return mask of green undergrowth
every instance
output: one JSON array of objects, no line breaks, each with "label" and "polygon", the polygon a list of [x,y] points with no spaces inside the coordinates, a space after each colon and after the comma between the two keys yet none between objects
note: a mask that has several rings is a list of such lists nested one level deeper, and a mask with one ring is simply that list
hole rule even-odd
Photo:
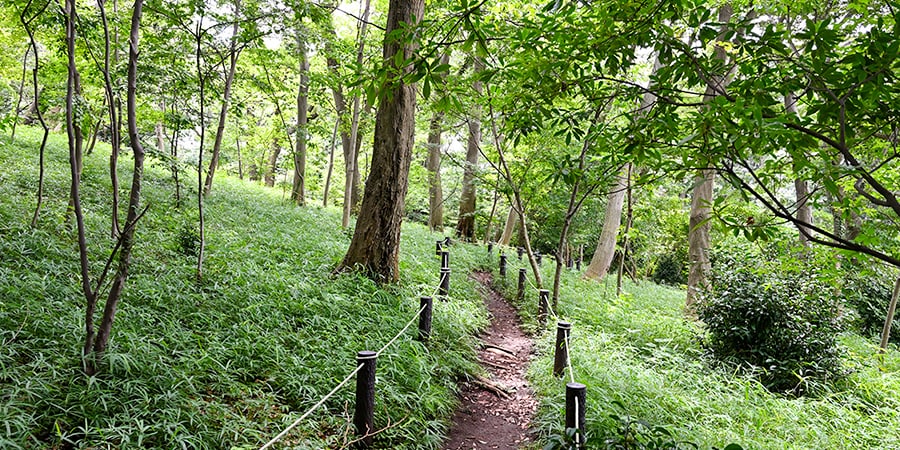
[{"label": "green undergrowth", "polygon": [[[818,396],[794,398],[769,392],[753,377],[734,373],[733,369],[714,362],[701,347],[698,328],[683,319],[684,291],[647,282],[636,284],[626,280],[623,296],[616,296],[615,275],[609,276],[603,284],[581,280],[577,272],[568,271],[563,275],[559,311],[560,319],[572,321],[571,357],[575,381],[587,385],[587,434],[592,448],[675,448],[637,445],[633,440],[630,447],[606,446],[622,440],[623,422],[642,421],[652,427],[663,427],[673,438],[662,440],[695,443],[700,449],[721,448],[734,442],[746,449],[845,449],[900,448],[900,354],[894,348],[885,355],[878,355],[875,341],[846,332],[838,339],[848,352],[842,363],[850,375]],[[545,329],[536,325],[537,295],[529,288],[524,302],[515,302],[527,327],[538,332],[537,353],[530,369],[530,378],[541,402],[535,426],[542,437],[564,436],[564,393],[570,374],[561,379],[552,377],[554,325],[552,317]],[[495,283],[508,298],[515,298],[517,272],[521,264],[512,253],[505,283],[499,279],[494,267]],[[545,285],[552,285],[552,264],[543,263]]]},{"label": "green undergrowth", "polygon": [[[128,448],[189,449],[258,448],[301,415],[355,368],[355,354],[361,350],[379,350],[418,312],[419,295],[429,295],[437,284],[439,261],[433,252],[436,235],[417,225],[404,226],[399,284],[381,287],[356,274],[331,275],[349,243],[349,234],[340,230],[340,212],[314,207],[299,208],[283,203],[282,193],[219,174],[206,206],[207,243],[202,282],[195,281],[196,185],[185,188],[186,202],[182,208],[175,207],[173,183],[167,171],[151,165],[146,172],[145,201],[151,206],[139,225],[132,269],[113,329],[111,343],[98,375],[86,378],[81,369],[80,349],[84,332],[84,299],[80,292],[76,236],[65,216],[69,180],[65,139],[52,135],[47,151],[48,167],[45,203],[37,229],[29,226],[37,183],[37,131],[21,127],[14,143],[0,136],[0,421],[0,448]],[[435,303],[433,337],[427,346],[414,340],[416,323],[377,361],[376,411],[377,445],[384,448],[437,449],[456,401],[455,380],[461,373],[475,370],[473,333],[487,325],[483,304],[465,273],[484,262],[485,249],[466,245],[452,246],[452,299]],[[93,276],[99,274],[111,248],[108,149],[99,145],[94,154],[86,156],[83,189]],[[274,448],[339,448],[352,441],[353,380]],[[120,172],[124,200],[130,183],[130,158],[124,155]]]}]

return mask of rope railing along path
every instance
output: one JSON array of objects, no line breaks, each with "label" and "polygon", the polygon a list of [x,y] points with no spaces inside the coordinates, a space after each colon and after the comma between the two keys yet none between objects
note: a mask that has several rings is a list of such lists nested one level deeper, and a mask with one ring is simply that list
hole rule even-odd
[{"label": "rope railing along path", "polygon": [[398,333],[376,352],[363,351],[358,353],[357,358],[359,362],[356,368],[351,372],[328,393],[267,443],[261,446],[259,450],[266,450],[279,441],[306,419],[332,397],[352,379],[366,369],[370,369],[366,380],[357,379],[357,402],[354,422],[362,436],[358,441],[361,447],[367,447],[371,445],[372,427],[372,398],[367,402],[363,398],[363,403],[370,403],[361,409],[370,409],[361,413],[364,417],[360,418],[360,393],[367,390],[374,394],[374,361],[389,348],[419,319],[419,330],[418,339],[425,341],[430,337],[432,300],[436,296],[441,295],[444,299],[448,295],[450,270],[449,265],[449,255],[447,251],[442,249],[441,243],[449,244],[449,238],[439,242],[437,252],[441,257],[441,268],[439,282],[430,295],[420,297],[421,305],[417,311]]}]

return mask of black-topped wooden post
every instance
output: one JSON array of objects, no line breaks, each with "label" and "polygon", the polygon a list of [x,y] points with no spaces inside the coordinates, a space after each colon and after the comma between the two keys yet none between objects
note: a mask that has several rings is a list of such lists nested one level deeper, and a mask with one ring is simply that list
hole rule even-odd
[{"label": "black-topped wooden post", "polygon": [[539,292],[539,308],[538,317],[540,325],[545,325],[547,320],[549,304],[549,290],[541,289]]},{"label": "black-topped wooden post", "polygon": [[432,317],[433,301],[432,297],[422,296],[420,299],[420,308],[421,312],[419,317],[417,341],[418,340],[422,342],[427,342],[430,337],[432,324]]},{"label": "black-topped wooden post", "polygon": [[518,258],[521,262],[524,251],[524,248],[522,247],[517,247],[517,252]]},{"label": "black-topped wooden post", "polygon": [[450,283],[451,269],[449,268],[440,268],[440,282],[439,286],[438,293],[440,299],[446,301],[449,294]]},{"label": "black-topped wooden post", "polygon": [[500,257],[499,268],[499,272],[500,276],[505,278],[506,274],[507,262],[507,257],[505,254],[501,253]]},{"label": "black-topped wooden post", "polygon": [[449,268],[449,261],[450,255],[449,251],[445,250],[444,249],[441,253],[441,268]]},{"label": "black-topped wooden post", "polygon": [[576,259],[576,269],[577,271],[581,271],[582,269],[582,262],[581,258],[577,258],[579,259]]},{"label": "black-topped wooden post", "polygon": [[580,432],[577,440],[578,448],[582,448],[585,441],[584,430],[585,432],[586,386],[580,383],[571,382],[566,384],[566,402],[565,429],[573,428],[577,428]]},{"label": "black-topped wooden post", "polygon": [[488,252],[489,256],[492,256],[494,244],[491,240],[491,242],[488,242],[487,247]]},{"label": "black-topped wooden post", "polygon": [[520,301],[524,300],[525,292],[525,286],[527,278],[527,268],[519,268],[518,281],[517,299]]},{"label": "black-topped wooden post", "polygon": [[554,356],[554,363],[553,372],[554,376],[559,377],[563,375],[568,363],[569,355],[568,342],[568,338],[571,328],[571,324],[568,322],[558,322]]},{"label": "black-topped wooden post", "polygon": [[540,266],[542,265],[542,255],[539,253],[535,253],[534,256],[536,260],[537,265]]},{"label": "black-topped wooden post", "polygon": [[435,254],[440,256],[443,249],[443,240],[438,240],[436,241]]},{"label": "black-topped wooden post", "polygon": [[358,352],[357,357],[357,364],[363,364],[362,369],[357,373],[356,396],[356,401],[354,417],[354,424],[360,437],[356,447],[366,449],[371,447],[373,443],[374,423],[374,404],[376,369],[376,362],[377,356],[376,352],[366,350]]}]

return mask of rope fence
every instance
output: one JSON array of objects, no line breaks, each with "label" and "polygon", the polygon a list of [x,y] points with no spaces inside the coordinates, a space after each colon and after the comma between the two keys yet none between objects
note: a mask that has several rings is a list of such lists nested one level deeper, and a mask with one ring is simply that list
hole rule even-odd
[{"label": "rope fence", "polygon": [[356,442],[356,448],[368,448],[372,446],[375,432],[374,423],[375,363],[378,357],[394,344],[412,325],[417,319],[419,320],[417,340],[426,342],[430,339],[433,303],[432,299],[436,297],[447,301],[449,294],[450,269],[449,264],[449,252],[442,247],[452,244],[449,237],[436,242],[436,254],[441,256],[441,266],[439,274],[439,283],[429,296],[420,296],[420,308],[397,334],[376,352],[366,351],[357,352],[357,367],[351,372],[329,392],[281,432],[258,449],[266,450],[282,439],[345,386],[355,377],[357,379],[354,423],[359,437]]},{"label": "rope fence", "polygon": [[[577,382],[570,357],[570,334],[572,327],[571,323],[560,319],[551,306],[549,300],[549,291],[545,289],[539,289],[528,276],[526,267],[520,267],[518,271],[518,279],[516,297],[521,304],[525,299],[526,284],[534,291],[538,291],[538,299],[537,318],[540,325],[545,327],[548,316],[552,317],[557,323],[557,330],[554,348],[554,355],[553,376],[558,377],[564,377],[568,372],[568,381],[565,385],[565,429],[577,429],[575,440],[578,448],[583,448],[585,441],[586,405],[586,385]],[[499,265],[499,274],[502,279],[502,284],[505,285],[508,266],[508,258],[501,250]],[[524,250],[521,246],[516,249],[518,256],[518,260],[522,261]],[[540,268],[541,257],[539,253],[534,253],[535,260]],[[581,257],[576,260],[578,270],[581,270]],[[573,266],[567,265],[568,269]]]}]

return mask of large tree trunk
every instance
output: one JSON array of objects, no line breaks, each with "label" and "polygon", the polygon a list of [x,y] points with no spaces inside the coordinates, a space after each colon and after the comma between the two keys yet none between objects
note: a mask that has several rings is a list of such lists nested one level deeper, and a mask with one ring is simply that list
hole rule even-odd
[{"label": "large tree trunk", "polygon": [[240,0],[235,0],[234,5],[234,20],[229,52],[229,67],[226,76],[222,102],[218,120],[217,130],[207,176],[204,188],[204,195],[209,195],[212,185],[216,169],[219,163],[221,146],[224,136],[227,114],[230,102],[231,91],[235,73],[237,60],[240,52],[237,48],[237,44],[240,20],[239,19],[241,7]]},{"label": "large tree trunk", "polygon": [[277,165],[277,161],[281,151],[281,147],[278,142],[278,138],[273,138],[272,151],[269,157],[264,177],[265,186],[274,187]]},{"label": "large tree trunk", "polygon": [[297,97],[296,150],[294,156],[294,177],[291,198],[298,205],[305,205],[306,190],[305,186],[307,151],[308,98],[309,80],[309,63],[306,43],[302,29],[298,29],[297,34],[298,51],[301,59],[300,66],[300,84]]},{"label": "large tree trunk", "polygon": [[399,277],[399,254],[401,225],[404,213],[412,148],[414,141],[416,91],[414,84],[404,84],[399,75],[409,72],[410,67],[398,67],[395,55],[402,52],[402,60],[409,60],[416,46],[405,38],[394,36],[398,30],[417,27],[424,10],[424,0],[390,0],[383,52],[384,61],[393,75],[388,79],[397,79],[380,99],[376,116],[372,160],[372,169],[366,183],[364,196],[353,238],[347,253],[337,270],[360,269],[379,282],[397,281]]},{"label": "large tree trunk", "polygon": [[[709,257],[710,241],[710,207],[712,203],[715,171],[710,168],[700,170],[695,178],[690,211],[688,243],[689,241],[689,270],[685,310],[689,315],[693,315],[693,311],[698,293],[708,287],[708,278],[711,268]],[[704,103],[709,103],[727,87],[728,81],[727,73],[710,75],[703,98]],[[731,20],[733,10],[731,4],[725,4],[719,7],[718,16],[719,22],[723,24],[717,41],[724,41],[726,24]],[[728,58],[725,49],[720,45],[716,45],[714,55],[718,59],[724,62]]]},{"label": "large tree trunk", "polygon": [[615,252],[616,239],[620,225],[622,211],[626,190],[625,176],[622,174],[627,170],[627,166],[617,175],[611,190],[608,195],[602,230],[590,263],[582,277],[599,281],[603,279],[607,274]]},{"label": "large tree trunk", "polygon": [[[476,101],[471,108],[471,113],[468,119],[468,136],[466,160],[463,177],[458,220],[456,233],[462,240],[473,241],[475,234],[476,189],[475,181],[480,149],[481,133],[481,106]],[[474,64],[474,73],[477,77],[484,68],[484,61],[476,56]],[[479,79],[472,84],[477,97],[481,97],[483,93],[482,83]]]}]

